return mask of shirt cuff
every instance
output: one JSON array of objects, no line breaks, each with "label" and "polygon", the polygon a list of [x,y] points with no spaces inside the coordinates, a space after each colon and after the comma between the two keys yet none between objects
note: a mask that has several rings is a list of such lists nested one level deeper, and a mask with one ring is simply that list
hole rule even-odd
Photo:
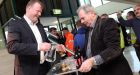
[{"label": "shirt cuff", "polygon": [[93,59],[96,65],[100,65],[104,62],[100,55],[97,55],[93,57],[95,59]]}]

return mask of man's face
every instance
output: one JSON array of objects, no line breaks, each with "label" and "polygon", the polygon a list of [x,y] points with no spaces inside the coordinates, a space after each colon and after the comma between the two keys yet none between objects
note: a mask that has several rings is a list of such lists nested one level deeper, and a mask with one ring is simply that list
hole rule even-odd
[{"label": "man's face", "polygon": [[31,20],[33,23],[37,22],[39,17],[40,17],[42,12],[42,8],[40,4],[39,3],[35,3],[35,4],[31,6],[27,9],[30,9],[26,12],[30,15],[28,15]]},{"label": "man's face", "polygon": [[137,18],[140,18],[140,6],[136,6],[134,9],[134,12]]},{"label": "man's face", "polygon": [[126,17],[128,21],[129,20],[134,18],[134,17],[128,13]]},{"label": "man's face", "polygon": [[88,27],[90,27],[93,21],[92,20],[92,14],[91,13],[87,13],[83,10],[81,9],[78,14],[79,18],[80,18],[81,22],[82,23]]},{"label": "man's face", "polygon": [[57,31],[56,30],[52,30],[52,32],[51,33],[55,35],[57,35]]},{"label": "man's face", "polygon": [[63,30],[63,34],[65,35],[68,31],[69,30]]}]

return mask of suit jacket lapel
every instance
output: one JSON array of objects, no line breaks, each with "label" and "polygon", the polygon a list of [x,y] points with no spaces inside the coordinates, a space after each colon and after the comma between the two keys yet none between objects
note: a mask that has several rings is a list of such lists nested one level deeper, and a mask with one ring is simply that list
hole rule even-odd
[{"label": "suit jacket lapel", "polygon": [[28,33],[26,34],[29,34],[33,40],[37,43],[37,40],[36,40],[34,35],[31,29],[28,24],[23,17],[21,20],[24,28],[25,28]]},{"label": "suit jacket lapel", "polygon": [[[95,47],[94,44],[98,43],[96,42],[99,37],[101,24],[101,20],[100,17],[98,17],[96,22],[95,25],[95,26],[92,33],[91,44],[91,49],[93,49]],[[92,52],[94,51],[92,50],[91,50]]]}]

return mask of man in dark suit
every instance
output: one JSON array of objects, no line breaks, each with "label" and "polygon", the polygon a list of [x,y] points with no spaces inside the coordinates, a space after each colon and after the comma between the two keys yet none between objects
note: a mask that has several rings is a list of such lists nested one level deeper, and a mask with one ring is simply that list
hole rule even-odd
[{"label": "man in dark suit", "polygon": [[[42,25],[38,22],[38,20],[41,15],[43,7],[43,4],[38,0],[30,0],[27,5],[26,8],[26,12],[23,18],[13,21],[9,23],[8,32],[8,44],[7,49],[8,47],[8,52],[15,55],[15,62],[14,71],[15,75],[46,75],[46,74],[50,67],[50,64],[47,62],[45,60],[44,64],[43,62],[39,60],[44,58],[39,58],[44,56],[40,56],[42,53],[42,52],[49,50],[51,47],[51,45],[48,40],[45,32]],[[40,53],[41,51],[41,54]],[[40,64],[41,63],[43,64]]]},{"label": "man in dark suit", "polygon": [[85,74],[86,75],[132,75],[132,72],[129,66],[127,61],[126,60],[123,55],[123,51],[120,48],[120,39],[118,26],[114,19],[109,18],[107,19],[102,19],[98,16],[94,10],[94,8],[90,5],[86,5],[79,7],[79,9],[77,11],[79,17],[81,21],[81,23],[85,24],[89,29],[88,33],[86,35],[89,37],[86,37],[86,45],[84,50],[83,51],[85,52],[82,52],[85,60],[83,62],[80,68],[79,69],[80,72],[84,72]]}]

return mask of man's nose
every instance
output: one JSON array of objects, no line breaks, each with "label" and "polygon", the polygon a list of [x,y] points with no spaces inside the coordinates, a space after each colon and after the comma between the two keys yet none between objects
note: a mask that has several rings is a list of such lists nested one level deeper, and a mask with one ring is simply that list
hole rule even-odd
[{"label": "man's nose", "polygon": [[41,12],[40,13],[39,11],[38,16],[41,16]]}]

